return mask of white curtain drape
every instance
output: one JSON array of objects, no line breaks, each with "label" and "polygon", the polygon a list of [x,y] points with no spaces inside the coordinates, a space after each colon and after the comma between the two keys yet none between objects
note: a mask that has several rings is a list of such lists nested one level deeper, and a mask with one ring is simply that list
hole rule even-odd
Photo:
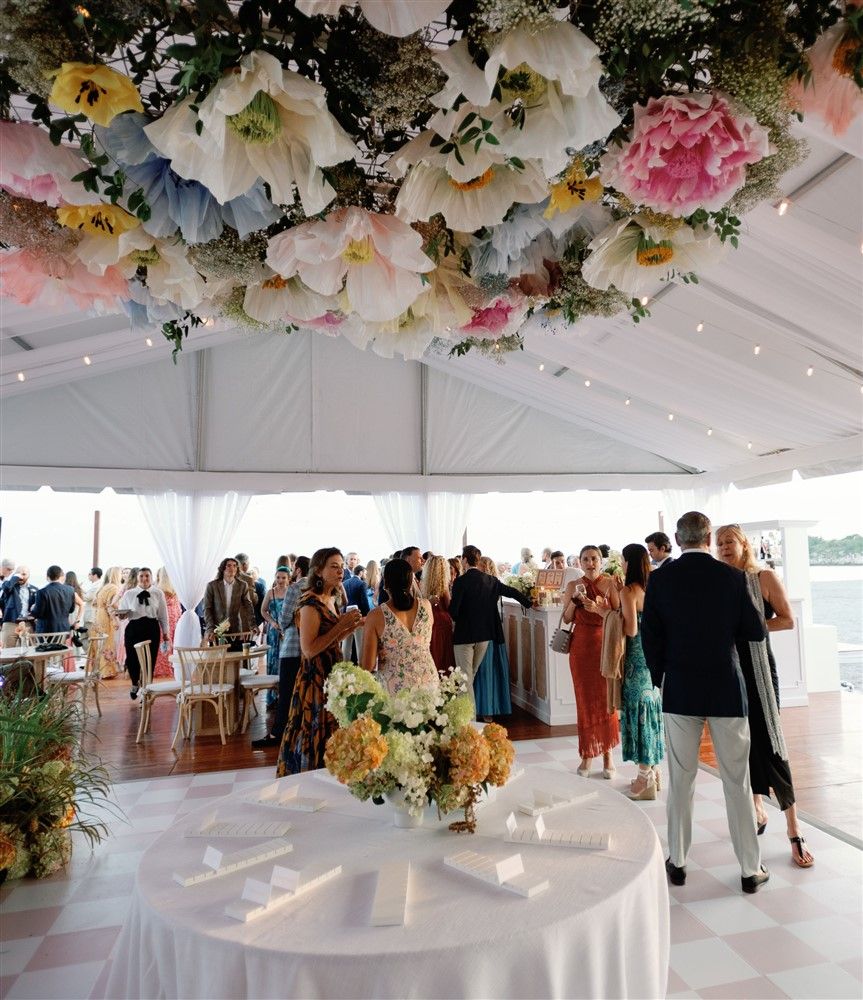
[{"label": "white curtain drape", "polygon": [[728,486],[717,486],[712,488],[707,488],[680,490],[662,490],[662,501],[665,517],[666,533],[673,539],[676,522],[685,513],[696,510],[708,515],[714,528],[729,521],[730,493]]},{"label": "white curtain drape", "polygon": [[461,550],[463,535],[471,509],[473,498],[470,494],[435,492],[426,494],[395,492],[374,494],[375,504],[393,551],[409,545],[418,545],[421,549],[448,556]]},{"label": "white curtain drape", "polygon": [[168,491],[161,493],[138,493],[139,504],[182,604],[187,609],[178,622],[174,637],[174,646],[199,646],[201,639],[200,623],[194,609],[203,597],[207,582],[213,578],[219,562],[226,554],[225,549],[236,531],[251,499],[250,493],[229,492],[217,495]]}]

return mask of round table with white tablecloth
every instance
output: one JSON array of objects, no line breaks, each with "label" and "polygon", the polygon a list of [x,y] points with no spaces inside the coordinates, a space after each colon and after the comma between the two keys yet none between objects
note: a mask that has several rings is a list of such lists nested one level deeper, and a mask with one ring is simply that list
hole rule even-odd
[{"label": "round table with white tablecloth", "polygon": [[[288,811],[247,801],[255,783],[183,818],[143,855],[127,919],[116,945],[106,996],[133,998],[403,997],[640,998],[665,996],[669,948],[669,906],[663,855],[654,827],[636,805],[601,783],[549,768],[530,766],[479,810],[476,835],[452,834],[431,809],[421,830],[395,828],[390,807],[359,802],[323,771],[280,779],[286,785],[298,783],[300,796],[326,799],[325,807],[315,812]],[[274,860],[184,888],[173,881],[173,873],[199,865],[208,843],[227,853],[250,847],[250,840],[210,840],[184,836],[215,812],[219,820],[289,820],[293,851],[274,862],[296,868],[315,863],[343,866],[341,875],[246,924],[225,915],[225,906],[241,897],[246,877],[268,880]],[[505,842],[505,817],[521,803],[532,802],[535,788],[563,796],[595,791],[592,799],[554,810],[543,817],[548,830],[608,831],[612,838],[605,852]],[[527,899],[445,867],[443,858],[466,849],[501,859],[520,852],[527,874],[549,879],[549,889]],[[405,926],[371,926],[370,917],[380,867],[388,861],[411,860]],[[534,821],[517,812],[521,829]]]}]

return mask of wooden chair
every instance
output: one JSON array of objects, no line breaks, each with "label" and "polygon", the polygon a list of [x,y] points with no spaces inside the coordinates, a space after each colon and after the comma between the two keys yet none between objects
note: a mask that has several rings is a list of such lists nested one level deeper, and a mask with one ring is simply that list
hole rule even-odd
[{"label": "wooden chair", "polygon": [[175,648],[175,653],[180,657],[181,689],[178,699],[180,711],[172,749],[175,748],[182,728],[186,738],[191,738],[192,710],[195,704],[206,702],[212,705],[216,713],[222,745],[225,745],[225,724],[228,698],[234,691],[234,684],[225,683],[225,658],[228,646],[222,646],[207,648]]},{"label": "wooden chair", "polygon": [[270,675],[266,673],[266,666],[269,647],[261,646],[250,651],[249,658],[250,670],[241,674],[239,682],[242,698],[242,713],[241,732],[245,733],[249,724],[251,707],[255,705],[256,697],[260,691],[277,689],[279,681],[278,675]]},{"label": "wooden chair", "polygon": [[141,715],[136,739],[136,743],[141,742],[143,735],[149,731],[152,706],[155,700],[161,697],[170,697],[176,702],[181,691],[181,683],[174,679],[154,680],[150,642],[146,640],[134,645],[135,650],[141,670],[140,694],[141,698]]},{"label": "wooden chair", "polygon": [[46,685],[57,685],[66,690],[72,687],[77,687],[80,692],[82,710],[86,712],[86,703],[87,693],[89,689],[93,690],[98,716],[102,715],[99,699],[99,685],[101,681],[101,675],[100,658],[107,636],[103,634],[92,634],[89,638],[85,663],[83,667],[66,673],[61,669],[51,669],[46,666],[45,679]]},{"label": "wooden chair", "polygon": [[[60,644],[69,647],[70,630],[64,632],[40,633],[29,633],[19,639],[19,644],[37,646],[43,644]],[[56,669],[52,665],[59,660],[59,669],[62,669],[62,662],[69,652],[68,648],[62,650],[58,650],[56,656],[51,656],[45,660],[46,676],[49,671]]]}]

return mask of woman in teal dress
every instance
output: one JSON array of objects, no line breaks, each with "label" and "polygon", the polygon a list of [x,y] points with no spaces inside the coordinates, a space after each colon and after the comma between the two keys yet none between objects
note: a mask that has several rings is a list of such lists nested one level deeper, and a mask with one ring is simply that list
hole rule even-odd
[{"label": "woman in teal dress", "polygon": [[648,552],[642,544],[632,543],[622,549],[622,562],[625,578],[620,592],[626,647],[621,694],[620,724],[623,760],[638,763],[638,774],[630,784],[629,797],[638,800],[655,800],[660,781],[658,765],[664,756],[663,722],[660,691],[654,687],[642,648],[640,626],[646,585],[650,569]]},{"label": "woman in teal dress", "polygon": [[[279,624],[281,612],[289,581],[289,572],[286,566],[281,565],[277,568],[273,585],[267,593],[264,599],[261,610],[262,617],[267,627],[267,674],[277,676],[279,672],[279,652],[282,636],[281,629]],[[269,690],[267,694],[267,706],[269,707],[275,703],[277,696],[275,690]]]},{"label": "woman in teal dress", "polygon": [[[499,604],[495,625],[495,633],[476,672],[473,685],[477,719],[489,720],[496,716],[510,715],[512,711],[510,692],[509,663],[501,620]],[[488,557],[480,557],[479,569],[492,576],[498,576],[494,561]]]}]

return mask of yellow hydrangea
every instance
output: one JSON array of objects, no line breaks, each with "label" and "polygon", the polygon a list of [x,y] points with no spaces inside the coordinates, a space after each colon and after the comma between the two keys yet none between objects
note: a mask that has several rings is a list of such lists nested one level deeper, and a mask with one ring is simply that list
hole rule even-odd
[{"label": "yellow hydrangea", "polygon": [[57,209],[57,218],[62,225],[94,235],[109,236],[117,236],[140,225],[140,220],[117,205],[105,204],[95,204],[80,206],[63,206]]},{"label": "yellow hydrangea", "polygon": [[490,723],[484,727],[482,735],[489,747],[490,759],[488,774],[488,781],[492,784],[498,786],[504,785],[508,779],[515,754],[514,745],[509,741],[507,730],[498,724]]},{"label": "yellow hydrangea", "polygon": [[82,113],[95,123],[104,126],[109,125],[115,116],[128,110],[144,111],[139,91],[128,77],[103,64],[89,64],[77,62],[65,62],[57,72],[49,99],[54,105],[71,114]]},{"label": "yellow hydrangea", "polygon": [[370,717],[362,716],[345,728],[337,730],[329,739],[325,749],[324,762],[328,770],[344,785],[361,781],[371,772],[377,769],[388,755],[388,743],[382,735],[380,725]]},{"label": "yellow hydrangea", "polygon": [[489,743],[471,726],[466,726],[453,736],[449,744],[448,753],[450,761],[450,782],[457,787],[471,786],[485,780],[488,774],[490,759]]}]

